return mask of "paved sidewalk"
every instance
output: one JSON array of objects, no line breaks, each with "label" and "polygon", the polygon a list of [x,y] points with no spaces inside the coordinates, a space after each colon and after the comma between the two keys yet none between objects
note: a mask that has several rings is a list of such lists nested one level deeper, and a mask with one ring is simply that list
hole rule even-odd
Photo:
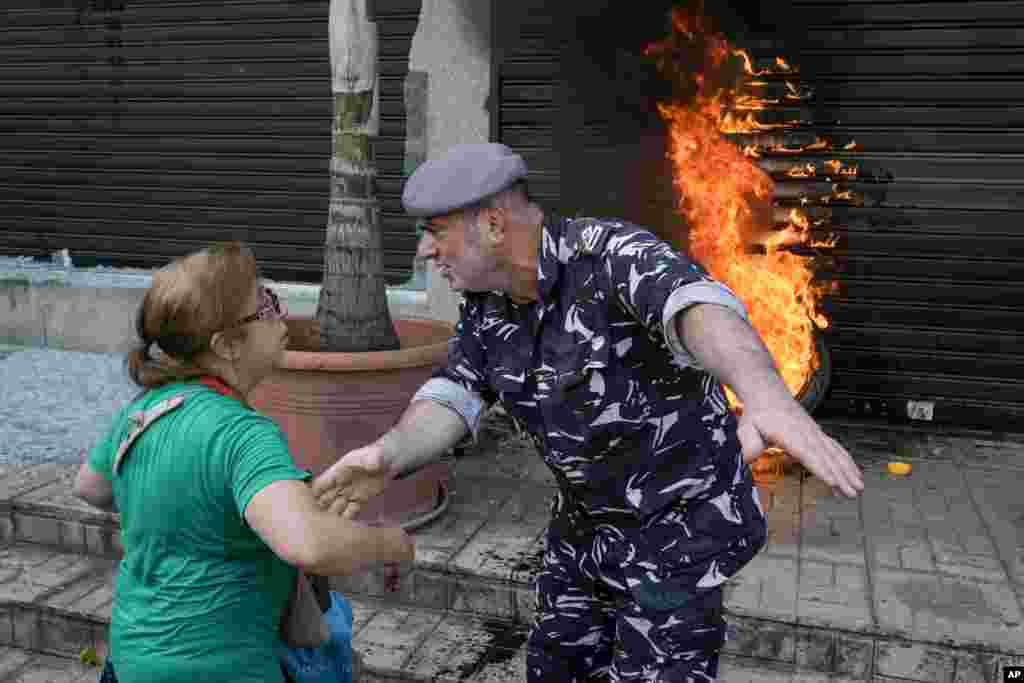
[{"label": "paved sidewalk", "polygon": [[[810,665],[822,657],[846,658],[844,665],[851,673],[864,674],[874,653],[874,674],[923,681],[952,681],[952,671],[959,670],[956,681],[992,680],[1000,665],[1024,662],[1024,435],[989,436],[909,427],[833,422],[823,426],[848,448],[865,473],[866,490],[858,500],[837,497],[798,467],[779,480],[759,486],[769,521],[769,545],[727,588],[726,605],[738,629],[737,653]],[[485,442],[457,462],[457,478],[500,474],[515,480],[551,485],[550,477],[526,441],[497,434],[500,449]],[[887,461],[909,461],[914,469],[903,478],[887,473]],[[773,622],[778,627],[774,638],[765,635]],[[743,650],[745,637],[758,651]],[[970,661],[957,662],[967,652],[975,653]]]},{"label": "paved sidewalk", "polygon": [[74,659],[42,654],[35,654],[25,650],[0,646],[0,681],[7,683],[95,683],[99,677],[97,668],[83,664]]},{"label": "paved sidewalk", "polygon": [[[825,424],[865,469],[867,490],[857,501],[834,497],[818,482],[796,471],[760,488],[771,531],[768,547],[728,585],[726,605],[735,631],[726,651],[753,666],[750,681],[768,680],[763,672],[779,668],[778,680],[949,683],[996,683],[1005,664],[1024,664],[1024,495],[1024,438],[837,423]],[[490,420],[478,444],[455,460],[453,504],[443,518],[417,532],[417,570],[395,598],[410,602],[409,629],[431,636],[429,642],[394,643],[396,606],[380,613],[355,640],[368,648],[368,664],[426,672],[446,662],[424,660],[447,631],[435,631],[443,622],[453,643],[469,642],[492,617],[523,625],[532,611],[531,583],[554,482],[528,441],[517,436],[500,420]],[[0,465],[0,542],[22,544],[0,555],[0,645],[54,642],[44,650],[75,653],[80,644],[103,644],[110,606],[110,569],[118,548],[115,517],[96,512],[70,496],[74,465]],[[380,595],[381,577],[371,574],[346,582],[351,595]],[[911,475],[898,478],[885,472],[885,462],[898,458],[914,465]],[[89,558],[58,557],[24,548],[24,543],[93,556]],[[80,621],[55,622],[51,615],[76,616]],[[437,618],[424,616],[422,609],[435,610]]]}]

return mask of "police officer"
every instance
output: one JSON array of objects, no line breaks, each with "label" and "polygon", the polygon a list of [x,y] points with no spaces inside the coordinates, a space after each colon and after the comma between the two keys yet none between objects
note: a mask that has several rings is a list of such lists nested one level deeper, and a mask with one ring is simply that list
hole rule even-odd
[{"label": "police officer", "polygon": [[[537,583],[536,615],[527,646],[527,679],[532,683],[586,681],[714,681],[723,640],[722,585],[757,553],[766,541],[766,523],[748,465],[769,443],[783,448],[834,489],[852,498],[864,488],[861,472],[844,449],[824,433],[791,396],[735,294],[644,228],[619,220],[549,218],[527,197],[524,160],[502,144],[461,145],[419,167],[404,186],[403,203],[409,215],[422,218],[418,255],[435,261],[441,275],[465,295],[447,365],[420,388],[398,424],[374,443],[348,453],[313,483],[321,505],[351,517],[395,476],[434,461],[469,434],[476,435],[484,407],[497,401],[533,440],[559,484]],[[741,419],[729,409],[722,385],[728,383],[745,406]]]}]

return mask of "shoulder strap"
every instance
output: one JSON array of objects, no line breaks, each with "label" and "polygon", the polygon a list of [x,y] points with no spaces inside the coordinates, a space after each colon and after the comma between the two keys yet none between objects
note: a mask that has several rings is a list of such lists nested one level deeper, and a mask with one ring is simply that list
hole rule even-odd
[{"label": "shoulder strap", "polygon": [[130,414],[128,420],[130,427],[127,434],[120,443],[113,464],[113,472],[115,476],[119,475],[119,470],[124,458],[140,435],[157,420],[164,415],[176,409],[185,402],[187,396],[183,394],[178,394],[159,402],[146,411],[137,411]]}]

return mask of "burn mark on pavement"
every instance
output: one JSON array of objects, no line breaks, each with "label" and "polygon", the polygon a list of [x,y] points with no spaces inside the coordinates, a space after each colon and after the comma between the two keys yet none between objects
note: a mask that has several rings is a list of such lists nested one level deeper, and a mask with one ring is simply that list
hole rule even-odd
[{"label": "burn mark on pavement", "polygon": [[961,621],[972,621],[976,623],[1004,622],[1008,615],[1004,614],[986,598],[985,594],[977,586],[957,581],[929,581],[909,580],[897,585],[892,595],[899,596],[899,601],[916,611],[926,611],[954,622]]},{"label": "burn mark on pavement", "polygon": [[470,680],[476,672],[487,666],[500,665],[512,660],[525,643],[528,636],[528,630],[519,624],[492,619],[486,619],[481,622],[482,627],[490,638],[490,645],[479,658],[467,661],[456,667],[440,669],[435,675],[434,680]]}]

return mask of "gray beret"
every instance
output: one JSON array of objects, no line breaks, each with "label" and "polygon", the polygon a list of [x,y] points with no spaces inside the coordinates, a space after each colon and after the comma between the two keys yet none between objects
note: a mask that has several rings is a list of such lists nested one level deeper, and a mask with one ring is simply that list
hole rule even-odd
[{"label": "gray beret", "polygon": [[402,199],[404,208],[410,216],[427,218],[444,214],[468,206],[506,189],[516,181],[527,175],[527,168],[523,158],[501,143],[484,143],[454,146],[446,151],[443,156],[426,162],[419,166],[405,184]]}]

